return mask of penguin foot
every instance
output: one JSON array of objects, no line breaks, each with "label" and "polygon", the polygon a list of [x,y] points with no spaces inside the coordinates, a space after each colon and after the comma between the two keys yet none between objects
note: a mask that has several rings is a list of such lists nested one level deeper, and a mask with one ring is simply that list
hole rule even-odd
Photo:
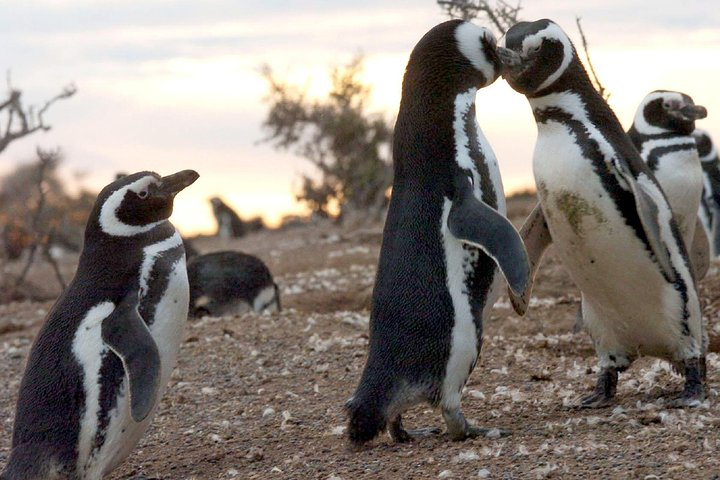
[{"label": "penguin foot", "polygon": [[612,404],[616,391],[618,376],[618,371],[616,367],[607,367],[602,369],[598,376],[597,384],[592,394],[583,398],[578,406],[581,408],[603,408]]},{"label": "penguin foot", "polygon": [[443,416],[447,426],[447,433],[451,440],[456,441],[462,441],[471,438],[483,437],[490,438],[498,438],[511,435],[512,431],[507,429],[493,428],[485,428],[471,425],[465,418],[459,407],[458,409],[443,409]]},{"label": "penguin foot", "polygon": [[669,408],[677,408],[696,407],[700,405],[705,398],[705,390],[703,382],[704,367],[704,359],[693,358],[683,361],[685,379],[685,383],[682,393],[668,403]]},{"label": "penguin foot", "polygon": [[402,420],[400,416],[399,416],[389,423],[389,432],[393,440],[397,443],[405,443],[410,441],[437,435],[441,433],[441,429],[434,427],[429,427],[409,430],[403,429]]},{"label": "penguin foot", "polygon": [[492,439],[506,437],[512,435],[512,430],[501,428],[487,428],[475,426],[468,423],[464,431],[461,436],[457,436],[450,435],[453,441],[461,441],[470,438],[484,437]]}]

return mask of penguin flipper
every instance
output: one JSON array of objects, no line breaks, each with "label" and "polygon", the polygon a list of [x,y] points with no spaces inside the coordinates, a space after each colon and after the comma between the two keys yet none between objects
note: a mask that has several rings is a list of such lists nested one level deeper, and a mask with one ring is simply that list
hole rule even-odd
[{"label": "penguin flipper", "polygon": [[690,260],[693,268],[696,280],[700,280],[704,278],[709,268],[710,262],[710,247],[709,240],[702,222],[698,216],[696,221],[695,232],[693,237],[693,241],[689,249]]},{"label": "penguin flipper", "polygon": [[[447,223],[450,233],[459,240],[481,249],[496,262],[513,292],[519,293],[525,291],[529,282],[530,269],[527,252],[520,236],[509,220],[492,207],[479,200],[474,196],[471,188],[456,188],[456,194],[449,213]],[[468,186],[465,178],[460,183]]]},{"label": "penguin flipper", "polygon": [[512,305],[516,313],[523,317],[527,310],[532,290],[534,278],[538,269],[543,255],[545,251],[552,242],[552,238],[545,219],[540,203],[538,203],[526,219],[520,231],[520,235],[524,243],[529,259],[530,271],[527,286],[523,291],[516,294],[512,289],[508,288],[508,294]]},{"label": "penguin flipper", "polygon": [[[660,211],[656,197],[659,193],[661,201],[669,209],[659,187],[651,182],[651,178],[645,172],[641,172],[637,180],[621,163],[616,163],[617,170],[632,190],[635,200],[637,212],[650,246],[661,269],[667,278],[672,282],[676,281],[676,274],[673,268],[669,252],[662,239],[661,232],[661,221],[659,217]],[[643,175],[647,179],[647,183],[651,183],[654,189],[647,185]]]},{"label": "penguin flipper", "polygon": [[151,412],[156,400],[160,384],[160,369],[161,363],[158,348],[145,322],[138,312],[138,301],[137,290],[128,294],[115,309],[102,323],[101,332],[104,343],[121,359],[129,384],[132,417],[137,422],[144,420]]}]

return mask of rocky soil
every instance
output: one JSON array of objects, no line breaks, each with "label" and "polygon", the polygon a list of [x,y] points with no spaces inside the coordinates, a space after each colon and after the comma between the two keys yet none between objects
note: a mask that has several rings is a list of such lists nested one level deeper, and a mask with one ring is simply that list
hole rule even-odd
[{"label": "rocky soil", "polygon": [[[720,357],[714,352],[708,356],[710,397],[698,408],[683,410],[665,408],[665,397],[680,390],[683,382],[666,364],[651,358],[641,359],[620,377],[616,406],[598,410],[576,410],[577,399],[591,390],[595,380],[595,355],[587,333],[572,333],[579,294],[550,250],[540,271],[529,313],[522,319],[513,312],[506,298],[500,299],[488,324],[481,358],[462,396],[466,417],[478,425],[512,429],[512,436],[453,442],[442,435],[396,446],[385,434],[360,452],[348,448],[343,404],[355,387],[365,362],[370,297],[381,238],[380,226],[358,230],[308,226],[258,234],[226,244],[211,238],[196,241],[201,252],[233,248],[258,255],[268,263],[283,291],[283,312],[203,319],[189,322],[176,371],[148,433],[125,463],[108,477],[115,480],[145,477],[163,479],[417,479],[454,478],[525,479],[560,478],[703,479],[720,478]],[[4,465],[9,452],[15,397],[30,344],[52,302],[27,302],[0,305],[0,465]],[[715,265],[701,285],[704,311],[711,333],[720,330],[720,273]],[[439,412],[419,405],[404,416],[405,426],[443,426]],[[34,280],[48,289],[54,280],[38,265]],[[529,205],[516,205],[513,213],[518,220],[529,211]]]}]

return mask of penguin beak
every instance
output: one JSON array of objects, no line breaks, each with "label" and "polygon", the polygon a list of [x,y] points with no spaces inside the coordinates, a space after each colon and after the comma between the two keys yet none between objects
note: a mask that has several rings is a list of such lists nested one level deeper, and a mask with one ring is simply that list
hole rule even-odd
[{"label": "penguin beak", "polygon": [[497,47],[497,52],[503,67],[503,77],[506,77],[506,73],[511,76],[515,76],[523,71],[523,65],[522,58],[519,53],[518,53],[513,50],[503,47]]},{"label": "penguin beak", "polygon": [[185,170],[161,178],[161,183],[162,182],[159,188],[162,192],[170,196],[174,196],[179,192],[193,183],[199,178],[199,174],[193,170]]},{"label": "penguin beak", "polygon": [[689,104],[683,105],[683,107],[679,109],[679,113],[687,120],[692,121],[702,119],[707,117],[707,110],[704,106]]}]

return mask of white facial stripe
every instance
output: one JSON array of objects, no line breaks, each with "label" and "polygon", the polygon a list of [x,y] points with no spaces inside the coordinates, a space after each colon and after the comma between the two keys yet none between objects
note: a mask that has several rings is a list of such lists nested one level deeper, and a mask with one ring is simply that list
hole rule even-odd
[{"label": "white facial stripe", "polygon": [[82,467],[87,463],[91,453],[98,427],[98,419],[100,387],[99,374],[103,358],[107,350],[101,336],[101,322],[113,312],[115,305],[111,302],[103,302],[90,309],[78,327],[73,340],[72,349],[74,355],[83,371],[83,386],[85,397],[85,409],[80,420],[80,431],[78,443],[78,466]]},{"label": "white facial stripe", "polygon": [[143,251],[143,261],[141,269],[140,284],[140,290],[142,296],[148,292],[148,282],[151,271],[157,257],[161,253],[176,247],[182,244],[182,237],[176,232],[171,236],[159,242],[146,247]]},{"label": "white facial stripe", "polygon": [[149,187],[150,184],[159,182],[157,179],[151,176],[146,176],[112,193],[105,201],[100,212],[99,223],[101,230],[108,235],[125,237],[135,235],[146,232],[163,222],[164,220],[141,226],[128,225],[119,220],[117,216],[117,211],[120,207],[127,191],[139,192]]},{"label": "white facial stripe", "polygon": [[658,99],[674,100],[680,102],[684,101],[681,94],[674,92],[652,92],[646,96],[640,104],[635,114],[634,123],[635,129],[640,133],[646,135],[652,135],[666,133],[671,130],[660,127],[651,125],[647,121],[644,115],[644,108],[650,103]]},{"label": "white facial stripe", "polygon": [[482,49],[482,44],[480,38],[486,37],[491,44],[495,44],[496,40],[490,31],[486,29],[470,23],[463,23],[456,28],[455,35],[459,51],[470,61],[474,68],[481,72],[486,79],[488,84],[494,80],[495,76],[495,69],[487,60]]},{"label": "white facial stripe", "polygon": [[523,56],[526,56],[528,50],[541,44],[543,39],[550,39],[559,40],[563,45],[563,57],[562,62],[558,69],[549,76],[535,91],[539,91],[548,87],[558,80],[570,64],[573,58],[573,52],[572,45],[563,30],[555,24],[551,23],[544,29],[532,35],[527,37],[523,40],[522,47]]}]

